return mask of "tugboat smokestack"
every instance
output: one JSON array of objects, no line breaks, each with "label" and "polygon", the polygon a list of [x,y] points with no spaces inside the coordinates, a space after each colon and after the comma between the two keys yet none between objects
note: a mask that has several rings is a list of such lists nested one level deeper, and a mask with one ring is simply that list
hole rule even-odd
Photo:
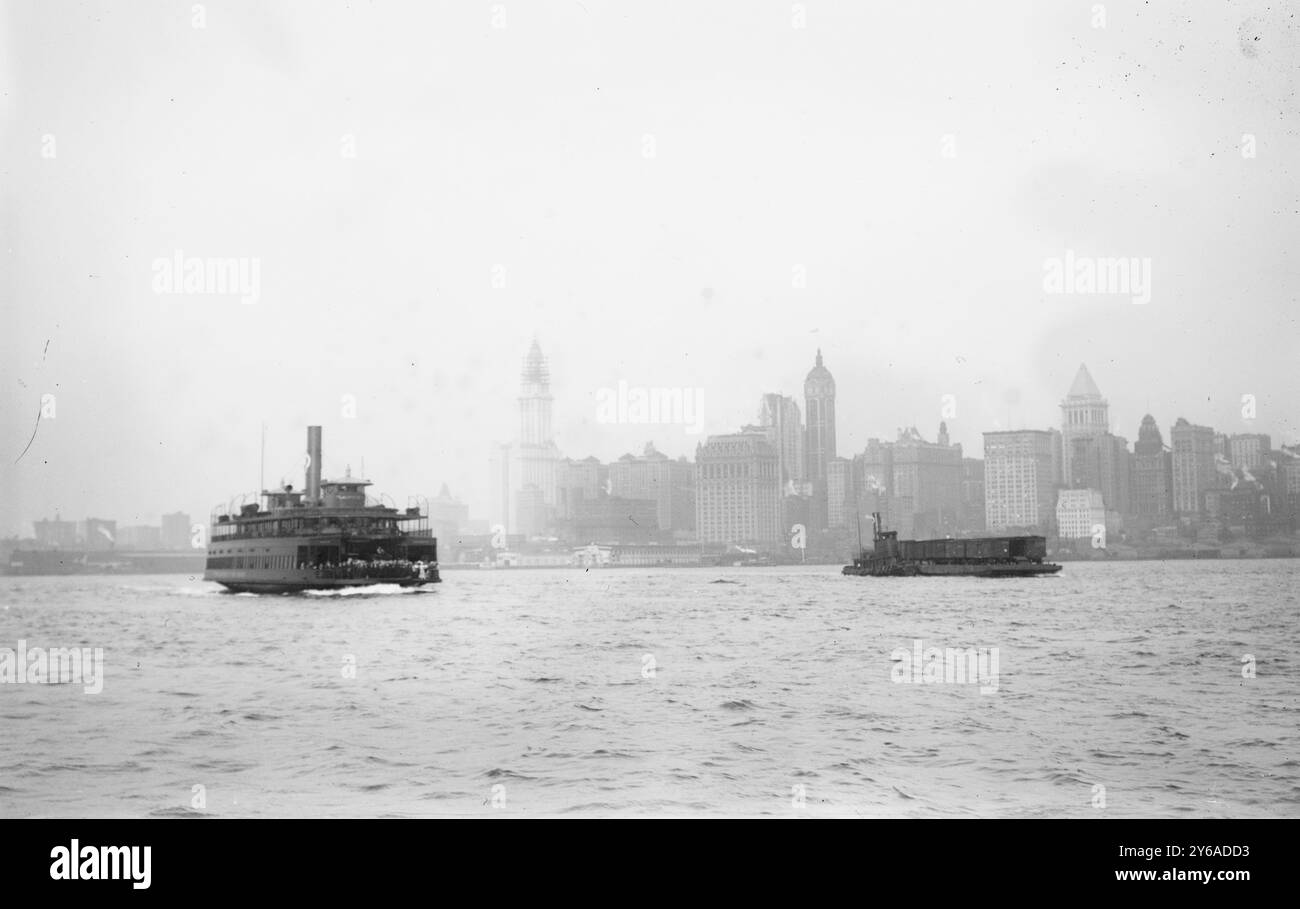
[{"label": "tugboat smokestack", "polygon": [[320,499],[321,473],[321,426],[307,426],[307,444],[308,464],[306,474],[306,501],[311,505],[317,505]]}]

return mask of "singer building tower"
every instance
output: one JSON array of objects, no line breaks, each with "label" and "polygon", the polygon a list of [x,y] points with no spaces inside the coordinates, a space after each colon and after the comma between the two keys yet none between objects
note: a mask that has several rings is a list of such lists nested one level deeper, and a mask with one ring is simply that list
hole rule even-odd
[{"label": "singer building tower", "polygon": [[812,501],[811,516],[816,530],[825,530],[828,526],[828,501],[827,488],[828,466],[836,457],[835,412],[835,380],[823,364],[822,352],[818,349],[814,368],[807,375],[804,386],[805,402],[805,449],[804,468],[812,487]]}]

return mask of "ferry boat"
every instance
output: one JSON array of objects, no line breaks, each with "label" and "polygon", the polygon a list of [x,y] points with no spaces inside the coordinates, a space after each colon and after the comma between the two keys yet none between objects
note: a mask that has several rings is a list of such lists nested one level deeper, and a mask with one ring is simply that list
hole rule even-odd
[{"label": "ferry boat", "polygon": [[277,490],[262,490],[259,502],[215,509],[211,520],[204,579],[219,583],[233,592],[286,593],[392,584],[408,587],[440,582],[436,540],[432,535],[426,511],[418,504],[401,511],[366,498],[369,481],[351,476],[350,468],[341,480],[321,480],[321,426],[308,426],[306,490],[296,491],[288,484]]},{"label": "ferry boat", "polygon": [[873,550],[861,549],[859,557],[841,570],[844,575],[865,576],[934,576],[1018,577],[1057,573],[1061,570],[1060,564],[1046,563],[1046,538],[1041,536],[1023,536],[913,541],[897,540],[897,531],[882,531],[879,513],[874,513]]}]

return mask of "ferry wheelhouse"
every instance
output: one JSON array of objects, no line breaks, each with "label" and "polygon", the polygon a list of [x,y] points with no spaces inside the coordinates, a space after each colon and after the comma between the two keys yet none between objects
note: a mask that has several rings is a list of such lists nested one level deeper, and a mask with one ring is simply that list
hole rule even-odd
[{"label": "ferry wheelhouse", "polygon": [[429,526],[427,508],[418,504],[399,510],[366,497],[370,482],[347,474],[338,480],[321,479],[321,427],[312,425],[308,429],[308,461],[305,490],[295,491],[290,484],[278,490],[263,490],[258,502],[216,509],[212,515],[204,579],[216,582],[235,592],[282,593],[388,584],[415,586],[440,582],[436,541]]}]

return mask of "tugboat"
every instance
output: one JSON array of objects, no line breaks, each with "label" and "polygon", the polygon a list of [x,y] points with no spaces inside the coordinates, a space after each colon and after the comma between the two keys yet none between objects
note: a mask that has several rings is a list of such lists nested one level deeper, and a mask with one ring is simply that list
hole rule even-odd
[{"label": "tugboat", "polygon": [[861,549],[859,557],[841,570],[843,575],[883,577],[937,576],[1018,577],[1057,573],[1061,570],[1060,564],[1046,563],[1046,538],[1041,536],[1022,536],[964,539],[942,539],[918,541],[898,541],[896,531],[882,531],[880,513],[874,513],[873,550]]},{"label": "tugboat", "polygon": [[294,491],[291,485],[261,492],[260,502],[245,504],[238,509],[218,508],[212,515],[204,579],[219,583],[233,592],[282,593],[362,587],[385,584],[413,587],[439,582],[437,543],[429,527],[427,514],[418,505],[401,510],[367,500],[365,489],[372,483],[348,474],[340,480],[321,480],[321,426],[307,427],[308,460],[305,491]]}]

